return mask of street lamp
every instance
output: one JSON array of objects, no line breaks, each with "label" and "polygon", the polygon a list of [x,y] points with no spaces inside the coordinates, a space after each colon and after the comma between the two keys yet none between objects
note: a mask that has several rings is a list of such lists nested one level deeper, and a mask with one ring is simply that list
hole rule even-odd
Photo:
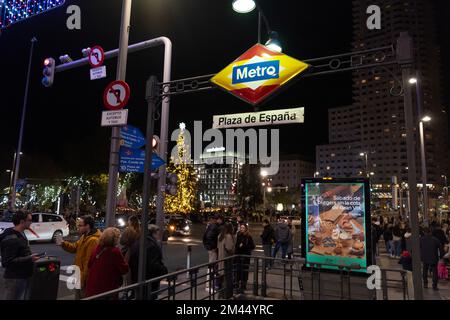
[{"label": "street lamp", "polygon": [[239,13],[248,13],[252,11],[256,8],[256,4],[254,0],[233,0],[232,7],[233,5],[233,10]]},{"label": "street lamp", "polygon": [[368,153],[366,152],[362,152],[358,155],[361,157],[364,157],[365,163],[365,168],[364,172],[366,177],[369,177],[368,168]]},{"label": "street lamp", "polygon": [[258,11],[258,43],[261,43],[261,37],[262,21],[263,19],[268,34],[269,40],[265,44],[269,49],[278,52],[282,52],[282,47],[279,38],[278,33],[273,31],[270,27],[268,20],[263,11],[256,1],[252,0],[233,0],[232,5],[234,11],[238,13],[247,13],[251,12],[256,8]]},{"label": "street lamp", "polygon": [[441,175],[441,177],[445,179],[444,193],[445,191],[444,195],[447,199],[448,195],[448,191],[447,176],[445,175]]},{"label": "street lamp", "polygon": [[425,143],[424,132],[424,123],[432,121],[432,118],[428,115],[424,115],[422,103],[422,88],[420,79],[421,79],[419,72],[417,70],[416,76],[409,79],[409,83],[416,86],[417,104],[418,116],[420,120],[419,123],[420,150],[421,154],[422,183],[423,197],[423,216],[424,222],[428,227],[428,199],[427,180],[426,157]]}]

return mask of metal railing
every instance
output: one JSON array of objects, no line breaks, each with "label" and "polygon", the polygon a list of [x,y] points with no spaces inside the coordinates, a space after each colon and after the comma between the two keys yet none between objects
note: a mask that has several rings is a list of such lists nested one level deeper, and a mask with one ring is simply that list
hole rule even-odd
[{"label": "metal railing", "polygon": [[[268,297],[288,300],[355,299],[389,299],[389,289],[403,290],[403,300],[408,299],[406,272],[401,270],[382,269],[382,291],[368,290],[366,282],[367,275],[355,273],[360,267],[355,265],[348,266],[344,265],[340,266],[333,265],[337,271],[330,273],[326,268],[332,265],[313,263],[307,266],[304,258],[285,259],[257,256],[236,255],[211,263],[206,263],[187,269],[167,274],[144,282],[131,285],[84,299],[88,300],[110,299],[127,300],[141,299],[152,300],[196,300],[239,299],[244,300],[253,297],[264,298]],[[388,274],[399,273],[401,277],[393,278],[388,278]]]}]

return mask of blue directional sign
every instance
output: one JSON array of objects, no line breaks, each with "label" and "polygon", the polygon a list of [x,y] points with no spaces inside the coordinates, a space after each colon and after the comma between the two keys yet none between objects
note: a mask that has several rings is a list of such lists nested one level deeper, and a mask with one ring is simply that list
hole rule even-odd
[{"label": "blue directional sign", "polygon": [[[144,172],[145,156],[145,150],[134,149],[125,147],[121,147],[120,152],[120,165],[119,172],[127,172],[142,173]],[[155,154],[152,154],[152,160],[151,171],[154,171],[166,163],[163,160]]]},{"label": "blue directional sign", "polygon": [[154,153],[152,155],[152,163],[151,168],[152,166],[152,171],[153,171],[157,169],[165,164],[165,161],[159,157],[159,156]]},{"label": "blue directional sign", "polygon": [[129,172],[142,173],[144,172],[145,154],[145,150],[134,149],[125,147],[121,147],[120,152],[120,165],[119,172]]},{"label": "blue directional sign", "polygon": [[141,131],[137,128],[129,125],[126,126],[121,128],[120,134],[121,136],[122,142],[121,146],[129,148],[138,149],[146,145],[146,140],[144,136]]}]

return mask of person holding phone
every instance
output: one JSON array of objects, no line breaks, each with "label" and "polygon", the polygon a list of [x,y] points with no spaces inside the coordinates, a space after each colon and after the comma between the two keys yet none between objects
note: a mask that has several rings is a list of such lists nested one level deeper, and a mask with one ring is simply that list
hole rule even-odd
[{"label": "person holding phone", "polygon": [[81,235],[78,241],[74,242],[62,241],[62,237],[57,237],[56,244],[62,247],[63,250],[75,254],[75,262],[74,264],[80,268],[81,275],[80,284],[80,289],[76,289],[76,300],[82,300],[85,296],[85,290],[86,282],[89,270],[88,265],[91,256],[98,244],[101,234],[100,230],[96,229],[94,220],[92,216],[87,215],[80,218],[77,225],[79,234]]},{"label": "person holding phone", "polygon": [[30,279],[32,277],[34,266],[34,262],[41,258],[36,254],[32,254],[30,249],[28,240],[23,231],[29,229],[32,222],[32,218],[31,214],[19,211],[13,215],[12,220],[14,227],[5,230],[0,236],[0,248],[3,268],[5,268],[4,277],[4,300],[26,300]]}]

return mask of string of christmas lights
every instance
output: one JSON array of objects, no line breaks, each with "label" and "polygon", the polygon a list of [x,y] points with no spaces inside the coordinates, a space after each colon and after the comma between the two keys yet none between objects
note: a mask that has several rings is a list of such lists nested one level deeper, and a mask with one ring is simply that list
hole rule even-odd
[{"label": "string of christmas lights", "polygon": [[66,0],[0,0],[0,29],[5,28],[17,22],[24,20],[28,18],[58,7],[64,4]]}]

